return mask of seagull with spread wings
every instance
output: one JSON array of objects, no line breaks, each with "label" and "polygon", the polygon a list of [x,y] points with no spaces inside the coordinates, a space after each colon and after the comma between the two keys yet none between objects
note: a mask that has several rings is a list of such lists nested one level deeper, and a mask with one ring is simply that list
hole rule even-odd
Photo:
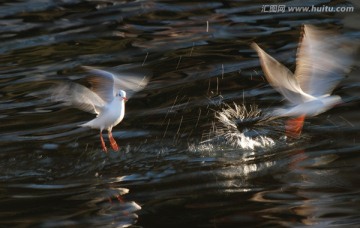
[{"label": "seagull with spread wings", "polygon": [[336,95],[331,95],[332,91],[348,72],[353,61],[354,46],[349,45],[351,42],[345,38],[329,31],[320,30],[310,25],[304,25],[301,41],[297,53],[297,58],[295,74],[264,51],[255,42],[251,45],[257,52],[259,56],[261,65],[266,78],[273,88],[283,95],[288,102],[288,107],[275,109],[272,116],[293,117],[286,122],[286,132],[287,136],[298,137],[301,133],[305,117],[308,116],[315,116],[324,112],[342,102],[341,98]]},{"label": "seagull with spread wings", "polygon": [[82,67],[92,74],[92,75],[86,78],[91,85],[91,89],[76,83],[59,83],[56,87],[52,88],[52,100],[63,102],[65,105],[72,106],[84,111],[96,114],[96,118],[79,126],[84,127],[88,127],[100,130],[100,138],[103,151],[108,152],[102,135],[102,130],[107,130],[110,143],[113,150],[118,151],[119,147],[112,135],[112,128],[118,124],[123,120],[125,113],[125,103],[132,95],[145,87],[148,82],[148,78],[134,75],[130,76],[121,75],[116,73],[90,67]]}]

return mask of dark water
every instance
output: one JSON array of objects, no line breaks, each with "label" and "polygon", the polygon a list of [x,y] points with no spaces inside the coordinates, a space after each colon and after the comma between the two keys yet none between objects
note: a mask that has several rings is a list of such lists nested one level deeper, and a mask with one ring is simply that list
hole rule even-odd
[{"label": "dark water", "polygon": [[[313,1],[320,5],[355,6],[355,13],[261,13],[264,1],[102,1],[54,0],[50,1],[21,0],[0,2],[0,182],[0,227],[61,227],[66,226],[121,227],[125,226],[140,227],[261,227],[360,227],[360,190],[359,179],[360,163],[359,71],[355,68],[334,92],[344,99],[345,103],[315,118],[307,119],[302,137],[298,141],[284,142],[281,136],[273,137],[271,145],[246,148],[208,143],[204,143],[216,124],[215,113],[223,108],[225,104],[242,103],[257,105],[261,109],[279,105],[281,97],[265,81],[256,55],[249,45],[253,40],[293,70],[295,66],[295,54],[302,24],[311,24],[338,31],[351,38],[359,38],[359,6],[345,1]],[[121,151],[104,154],[101,149],[97,131],[78,128],[79,124],[91,119],[92,115],[51,101],[40,94],[58,80],[77,80],[84,77],[81,65],[124,68],[147,68],[153,75],[147,88],[139,93],[127,103],[127,113],[123,122],[114,128],[114,135],[121,147]],[[267,4],[296,4],[296,2],[271,1]]]}]

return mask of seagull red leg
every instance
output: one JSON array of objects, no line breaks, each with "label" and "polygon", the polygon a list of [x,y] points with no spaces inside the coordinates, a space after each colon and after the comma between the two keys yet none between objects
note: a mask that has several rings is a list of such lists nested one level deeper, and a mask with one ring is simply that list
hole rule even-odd
[{"label": "seagull red leg", "polygon": [[110,144],[113,150],[115,151],[119,151],[119,148],[116,141],[115,140],[112,135],[112,132],[110,131],[108,131],[109,141],[110,139]]},{"label": "seagull red leg", "polygon": [[107,153],[107,149],[102,135],[102,131],[100,131],[100,138],[103,151]]},{"label": "seagull red leg", "polygon": [[303,115],[301,116],[287,120],[285,125],[286,135],[288,137],[295,138],[299,138],[300,134],[301,134],[305,118],[305,115]]}]

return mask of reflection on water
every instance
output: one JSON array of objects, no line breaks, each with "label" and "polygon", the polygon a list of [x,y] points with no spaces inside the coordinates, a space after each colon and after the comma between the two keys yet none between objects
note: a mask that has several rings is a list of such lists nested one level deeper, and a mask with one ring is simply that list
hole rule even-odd
[{"label": "reflection on water", "polygon": [[[89,189],[89,182],[83,182],[79,180],[74,184],[10,184],[2,190],[8,192],[10,200],[2,200],[2,208],[0,214],[2,225],[10,226],[13,225],[15,220],[19,221],[24,225],[33,225],[49,227],[70,226],[79,224],[79,223],[98,226],[108,225],[111,224],[117,227],[124,227],[134,223],[138,218],[136,213],[141,207],[133,201],[125,201],[122,196],[130,191],[125,188],[115,188],[94,182]],[[73,210],[74,206],[80,209]],[[89,216],[86,220],[82,218]]]},{"label": "reflection on water", "polygon": [[[294,227],[355,226],[359,224],[358,210],[359,182],[357,178],[359,142],[358,92],[360,87],[356,67],[334,92],[342,97],[345,103],[317,117],[306,120],[303,138],[290,141],[283,137],[283,119],[266,119],[266,109],[281,105],[281,96],[270,87],[263,76],[256,53],[248,45],[254,40],[292,71],[295,67],[295,55],[301,25],[305,23],[336,30],[353,39],[359,39],[360,34],[353,22],[359,12],[342,14],[328,13],[261,13],[262,1],[167,2],[161,1],[89,1],[63,0],[59,1],[9,1],[0,3],[0,118],[1,122],[0,139],[1,150],[0,157],[0,225],[5,226],[33,226],[50,227],[73,226],[136,227],[205,226],[218,227],[257,226]],[[128,102],[124,121],[113,130],[121,152],[102,153],[99,145],[98,132],[77,127],[94,116],[53,102],[43,94],[57,81],[83,82],[85,74],[82,65],[113,68],[117,70],[136,69],[150,70],[153,75],[147,87]],[[319,1],[311,4],[349,5],[344,1]],[[297,1],[279,1],[283,4],[301,4]]]}]

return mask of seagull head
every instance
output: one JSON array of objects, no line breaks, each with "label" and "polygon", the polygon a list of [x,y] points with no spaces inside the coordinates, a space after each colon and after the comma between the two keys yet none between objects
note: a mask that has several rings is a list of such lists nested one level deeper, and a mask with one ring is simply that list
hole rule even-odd
[{"label": "seagull head", "polygon": [[125,101],[127,101],[128,100],[126,96],[126,92],[123,90],[119,90],[117,94],[116,95],[116,96]]}]

